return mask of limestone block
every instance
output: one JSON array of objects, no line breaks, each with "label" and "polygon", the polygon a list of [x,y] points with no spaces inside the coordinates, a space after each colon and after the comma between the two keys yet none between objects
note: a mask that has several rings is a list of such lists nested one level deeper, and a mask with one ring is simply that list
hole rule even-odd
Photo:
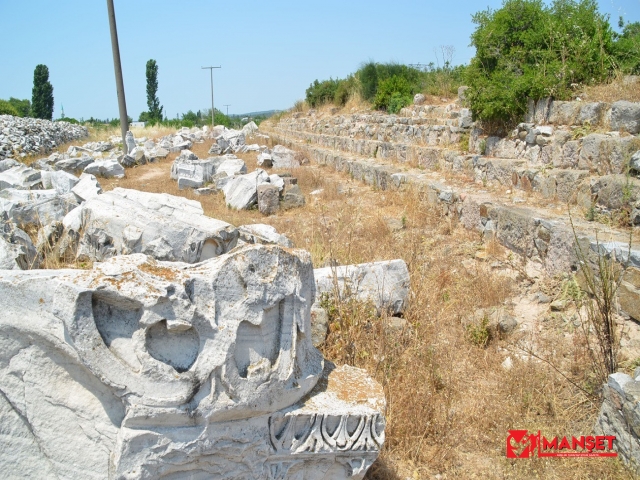
[{"label": "limestone block", "polygon": [[107,159],[105,160],[97,160],[83,168],[85,173],[106,178],[124,178],[125,174],[124,168],[114,159]]},{"label": "limestone block", "polygon": [[254,121],[252,121],[243,126],[242,131],[243,132],[245,136],[250,136],[254,134],[258,131],[259,128]]},{"label": "limestone block", "polygon": [[285,147],[281,145],[276,145],[271,152],[273,168],[280,169],[285,169],[292,168],[300,166],[300,162],[296,157],[296,152]]},{"label": "limestone block", "polygon": [[610,105],[602,102],[592,102],[590,103],[584,103],[580,104],[580,109],[577,121],[578,124],[589,124],[593,126],[600,124],[603,121],[605,112]]},{"label": "limestone block", "polygon": [[277,232],[275,228],[272,226],[264,224],[249,224],[238,227],[239,237],[245,242],[249,244],[268,244],[279,245],[288,248],[293,248],[293,242],[284,235]]},{"label": "limestone block", "polygon": [[102,189],[99,183],[94,175],[83,173],[80,177],[79,181],[71,190],[76,196],[79,201],[82,202],[94,197],[102,193]]},{"label": "limestone block", "polygon": [[596,197],[596,203],[608,209],[618,209],[629,203],[633,204],[640,199],[640,180],[634,177],[628,177],[625,175],[606,175],[597,178],[591,188],[592,192]]},{"label": "limestone block", "polygon": [[23,189],[28,190],[36,186],[41,183],[41,172],[25,165],[19,165],[10,168],[0,173],[0,191],[8,188]]},{"label": "limestone block", "polygon": [[268,183],[266,184],[262,184],[257,187],[257,202],[259,211],[264,215],[273,215],[279,210],[279,190],[278,186]]},{"label": "limestone block", "polygon": [[619,300],[621,309],[634,319],[640,322],[640,269],[633,267],[628,267],[624,273],[622,281],[618,290]]},{"label": "limestone block", "polygon": [[11,168],[16,167],[21,165],[20,163],[15,160],[11,158],[6,158],[8,159],[0,160],[0,172],[3,172],[10,169]]},{"label": "limestone block", "polygon": [[[323,268],[314,270],[317,295],[318,300],[323,294],[332,297],[337,293],[342,299],[352,297],[363,302],[371,302],[379,312],[387,311],[391,314],[399,314],[403,312],[407,305],[410,284],[408,268],[403,260],[392,260],[363,264]],[[337,285],[338,292],[334,291]]]},{"label": "limestone block", "polygon": [[216,173],[226,173],[227,176],[241,175],[247,173],[247,167],[244,161],[238,158],[233,155],[227,155],[223,157],[222,156],[223,160],[216,169]]},{"label": "limestone block", "polygon": [[293,208],[297,208],[301,207],[305,205],[305,199],[303,194],[299,186],[295,184],[286,185],[286,178],[285,181],[285,186],[282,199],[281,206],[285,210]]},{"label": "limestone block", "polygon": [[276,174],[273,174],[269,175],[269,182],[273,185],[277,186],[279,191],[280,191],[281,193],[285,186],[285,182],[284,178]]},{"label": "limestone block", "polygon": [[83,170],[88,166],[93,163],[94,163],[95,159],[87,154],[82,154],[82,156],[73,158],[65,156],[55,161],[52,167],[56,170],[74,171],[75,172]]},{"label": "limestone block", "polygon": [[576,124],[580,109],[580,105],[578,102],[564,101],[553,101],[550,106],[549,123],[557,125],[572,125]]},{"label": "limestone block", "polygon": [[640,133],[640,103],[634,103],[626,101],[619,101],[612,104],[611,111],[611,130],[619,130],[634,134]]},{"label": "limestone block", "polygon": [[261,167],[268,168],[272,167],[273,163],[271,155],[267,152],[261,152],[257,157],[257,165]]},{"label": "limestone block", "polygon": [[0,212],[4,212],[19,228],[23,229],[29,226],[34,226],[39,227],[56,221],[60,221],[67,213],[78,205],[77,199],[73,193],[64,194],[60,194],[55,190],[51,189],[47,190],[27,190],[7,189],[0,192]]},{"label": "limestone block", "polygon": [[239,209],[247,209],[256,204],[257,200],[257,185],[267,182],[268,176],[263,169],[258,169],[250,174],[236,176],[223,186],[222,190],[224,192],[226,204],[231,208]]},{"label": "limestone block", "polygon": [[360,369],[326,363],[311,343],[310,308],[315,294],[310,254],[276,247],[251,246],[193,266],[159,262],[138,253],[95,264],[93,270],[0,271],[0,395],[0,415],[4,432],[0,440],[0,467],[7,478],[209,478],[226,479],[363,478],[384,443],[384,395],[381,387]]},{"label": "limestone block", "polygon": [[174,160],[171,170],[171,178],[177,180],[180,189],[189,188],[198,188],[203,186],[210,181],[221,161],[217,158],[213,157],[205,160],[193,159],[190,155],[183,156],[181,155]]},{"label": "limestone block", "polygon": [[58,193],[62,194],[71,192],[74,187],[78,184],[79,180],[76,176],[64,171],[45,171],[41,173],[42,186],[46,189],[55,189]]},{"label": "limestone block", "polygon": [[233,248],[237,240],[237,230],[229,224],[203,215],[199,202],[165,194],[153,194],[118,188],[88,200],[82,206],[82,227],[83,231],[78,250],[78,257],[99,261],[118,255],[125,255],[133,253],[144,253],[157,259],[193,263],[205,260],[222,254]]},{"label": "limestone block", "polygon": [[36,249],[27,233],[20,229],[10,222],[6,220],[6,215],[2,215],[4,219],[0,225],[0,270],[16,270],[18,269],[25,270],[38,268],[40,264],[40,258]]}]

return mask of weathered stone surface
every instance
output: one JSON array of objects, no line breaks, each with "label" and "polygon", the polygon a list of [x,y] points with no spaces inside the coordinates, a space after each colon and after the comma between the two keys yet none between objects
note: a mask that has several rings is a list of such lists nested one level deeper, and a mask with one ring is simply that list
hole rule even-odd
[{"label": "weathered stone surface", "polygon": [[41,172],[29,167],[25,165],[19,165],[10,168],[0,173],[0,190],[10,188],[23,189],[28,190],[40,184],[41,180]]},{"label": "weathered stone surface", "polygon": [[11,168],[16,167],[21,165],[20,163],[15,160],[11,158],[6,158],[8,159],[0,160],[0,172],[3,172]]},{"label": "weathered stone surface", "polygon": [[87,167],[95,162],[94,158],[88,155],[83,153],[81,157],[71,157],[65,156],[56,160],[53,164],[53,170],[59,170],[70,171],[75,172],[83,170]]},{"label": "weathered stone surface", "polygon": [[233,178],[222,187],[225,197],[226,204],[231,208],[238,209],[246,209],[256,204],[257,200],[257,185],[267,182],[268,176],[265,171],[260,168],[255,171],[245,175],[240,175]]},{"label": "weathered stone surface", "polygon": [[288,248],[294,248],[293,242],[284,235],[277,232],[277,230],[272,226],[264,224],[249,224],[238,227],[240,239],[249,244],[268,244],[279,245]]},{"label": "weathered stone surface", "polygon": [[[362,301],[371,302],[379,312],[386,311],[392,314],[401,314],[407,306],[410,282],[407,266],[403,260],[391,260],[364,264],[323,268],[314,270],[318,298],[325,294],[332,298],[337,293],[341,299],[352,297]],[[338,292],[335,291],[337,285]]]},{"label": "weathered stone surface", "polygon": [[384,444],[384,395],[381,388],[360,369],[324,364],[321,354],[312,346],[309,312],[315,294],[310,255],[301,251],[286,251],[278,247],[253,246],[192,266],[158,262],[143,255],[122,256],[94,266],[93,271],[65,270],[58,271],[0,272],[0,388],[0,416],[4,433],[0,441],[0,467],[7,478],[210,478],[225,479],[362,478]]},{"label": "weathered stone surface", "polygon": [[107,159],[105,160],[97,160],[83,168],[85,173],[106,178],[124,178],[125,174],[124,168],[114,159]]},{"label": "weathered stone surface", "polygon": [[604,401],[595,426],[595,433],[615,436],[615,450],[634,472],[640,474],[640,383],[624,373],[618,372],[609,376],[607,384],[603,388]]},{"label": "weathered stone surface", "polygon": [[635,320],[640,321],[640,269],[633,267],[628,267],[625,272],[621,283],[618,290],[618,293],[620,308]]},{"label": "weathered stone surface", "polygon": [[295,183],[287,185],[287,179],[285,179],[285,186],[282,200],[281,204],[281,208],[286,210],[288,209],[301,207],[305,205],[305,199],[303,194],[299,186]]},{"label": "weathered stone surface", "polygon": [[30,238],[23,230],[17,228],[13,223],[9,221],[7,215],[3,213],[2,218],[0,218],[0,270],[26,270],[39,267],[40,262],[40,258],[35,247]]},{"label": "weathered stone surface", "polygon": [[136,147],[136,143],[132,132],[131,131],[127,131],[125,135],[126,151],[126,152],[130,154]]},{"label": "weathered stone surface", "polygon": [[633,134],[640,133],[640,103],[634,103],[626,101],[619,101],[612,104],[611,109],[611,118],[610,122],[612,130],[621,130]]},{"label": "weathered stone surface", "polygon": [[276,145],[270,153],[271,155],[273,168],[280,169],[285,169],[292,168],[300,166],[300,161],[296,157],[296,152],[285,147],[281,145]]},{"label": "weathered stone surface", "polygon": [[90,199],[82,205],[82,228],[83,232],[78,250],[78,257],[101,261],[116,255],[125,255],[133,253],[144,253],[157,259],[193,263],[201,261],[223,254],[233,248],[237,240],[237,230],[229,224],[203,215],[199,202],[165,194],[155,194],[125,189],[118,188]]},{"label": "weathered stone surface", "polygon": [[242,131],[245,135],[245,136],[249,136],[255,134],[259,129],[259,128],[255,122],[253,121],[250,122],[243,126]]},{"label": "weathered stone surface", "polygon": [[414,105],[421,105],[425,103],[426,98],[423,94],[417,93],[419,94],[414,95],[413,101]]},{"label": "weathered stone surface", "polygon": [[56,221],[60,221],[67,213],[78,205],[77,199],[73,193],[64,194],[60,194],[55,190],[51,189],[47,190],[32,190],[32,191],[12,189],[7,189],[0,192],[0,212],[6,212],[7,218],[14,222],[19,228],[24,229],[30,225],[39,227]]},{"label": "weathered stone surface", "polygon": [[310,314],[311,318],[311,330],[312,342],[315,347],[320,347],[325,341],[328,334],[329,326],[329,321],[328,314],[325,309],[321,307],[316,303],[312,306]]},{"label": "weathered stone surface", "polygon": [[99,183],[94,175],[83,173],[80,177],[78,182],[71,190],[81,202],[85,201],[98,195],[102,193],[102,189]]},{"label": "weathered stone surface", "polygon": [[213,157],[204,160],[200,160],[194,155],[195,159],[188,155],[185,156],[181,155],[174,160],[171,170],[171,178],[178,181],[179,189],[190,188],[199,188],[210,182],[212,178],[221,162],[219,158]]},{"label": "weathered stone surface", "polygon": [[273,185],[277,186],[280,192],[282,192],[284,188],[285,184],[284,179],[280,176],[276,174],[273,174],[269,175],[269,182]]},{"label": "weathered stone surface", "polygon": [[221,158],[224,159],[216,169],[216,173],[225,173],[229,176],[240,175],[247,173],[247,168],[245,162],[234,155],[227,155]]},{"label": "weathered stone surface", "polygon": [[257,187],[257,198],[259,211],[264,215],[273,215],[279,210],[279,190],[278,186],[270,184],[262,184]]},{"label": "weathered stone surface", "polygon": [[261,167],[267,168],[271,168],[273,165],[271,154],[270,154],[266,152],[261,152],[257,157],[257,165]]},{"label": "weathered stone surface", "polygon": [[62,194],[71,192],[74,187],[78,184],[79,180],[76,176],[64,171],[43,171],[41,174],[42,185],[44,189],[55,189],[58,193]]}]

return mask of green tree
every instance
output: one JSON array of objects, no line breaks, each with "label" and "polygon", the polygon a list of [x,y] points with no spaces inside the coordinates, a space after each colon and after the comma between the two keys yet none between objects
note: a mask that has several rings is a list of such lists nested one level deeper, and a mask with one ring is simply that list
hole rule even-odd
[{"label": "green tree", "polygon": [[19,113],[16,108],[7,101],[5,100],[0,99],[0,115],[20,116]]},{"label": "green tree", "polygon": [[31,112],[31,102],[27,99],[22,100],[12,97],[11,97],[8,102],[10,104],[17,110],[20,117],[28,117]]},{"label": "green tree", "polygon": [[162,121],[163,117],[163,108],[160,104],[157,94],[158,86],[158,67],[156,61],[150,58],[146,64],[146,87],[148,111],[148,119],[151,121]]},{"label": "green tree", "polygon": [[53,92],[53,88],[49,80],[49,70],[47,66],[39,63],[34,70],[34,80],[32,92],[32,104],[31,113],[35,119],[36,118],[52,120],[54,104]]},{"label": "green tree", "polygon": [[506,124],[518,121],[526,110],[527,99],[537,99],[549,96],[558,99],[569,99],[572,93],[572,84],[587,84],[604,81],[614,72],[614,36],[606,15],[599,13],[596,0],[556,0],[549,6],[540,0],[505,0],[502,7],[497,10],[488,9],[475,14],[472,18],[477,27],[471,37],[471,43],[476,49],[476,54],[466,72],[467,82],[471,89],[468,96],[474,117],[478,119]]}]

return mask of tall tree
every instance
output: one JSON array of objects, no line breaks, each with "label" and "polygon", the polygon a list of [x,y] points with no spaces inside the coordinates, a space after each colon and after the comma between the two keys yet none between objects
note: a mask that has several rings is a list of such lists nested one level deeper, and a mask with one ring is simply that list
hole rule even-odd
[{"label": "tall tree", "polygon": [[157,96],[158,84],[157,73],[158,75],[158,67],[155,60],[151,59],[146,63],[146,90],[147,94],[148,116],[149,120],[154,121],[162,121],[163,116],[162,112],[163,108],[160,104],[159,100]]},{"label": "tall tree", "polygon": [[34,82],[32,92],[32,101],[31,112],[34,118],[38,118],[51,120],[53,116],[54,103],[53,92],[53,88],[49,80],[49,70],[47,66],[39,63],[34,70]]}]

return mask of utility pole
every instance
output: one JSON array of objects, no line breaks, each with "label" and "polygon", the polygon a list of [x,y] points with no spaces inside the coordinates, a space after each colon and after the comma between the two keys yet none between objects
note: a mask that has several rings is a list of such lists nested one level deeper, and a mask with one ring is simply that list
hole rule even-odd
[{"label": "utility pole", "polygon": [[125,136],[128,129],[128,120],[121,64],[118,39],[117,30],[113,0],[107,0],[110,29],[115,73],[116,80],[120,119],[123,148],[125,154],[128,153]]},{"label": "utility pole", "polygon": [[226,114],[228,118],[228,107],[232,105],[230,104],[226,105],[224,105],[226,108]]},{"label": "utility pole", "polygon": [[212,118],[212,130],[215,125],[214,122],[214,111],[215,113],[214,104],[213,83],[213,69],[217,68],[221,68],[221,66],[212,66],[208,67],[200,67],[203,69],[210,69],[211,83],[211,98],[212,106],[211,110]]}]

